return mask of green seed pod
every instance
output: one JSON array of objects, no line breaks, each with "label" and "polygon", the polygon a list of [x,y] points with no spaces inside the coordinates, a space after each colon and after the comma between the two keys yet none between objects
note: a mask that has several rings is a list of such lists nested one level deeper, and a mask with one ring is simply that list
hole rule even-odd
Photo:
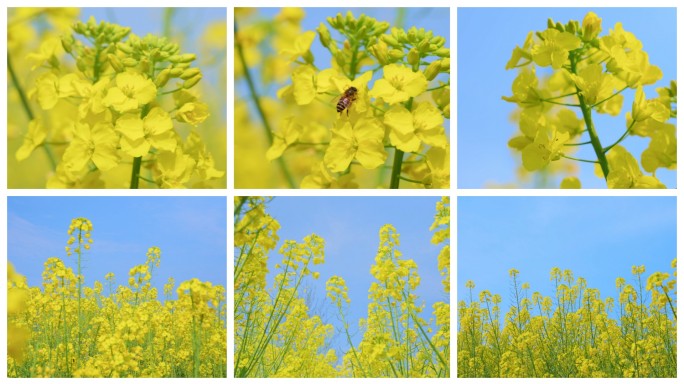
[{"label": "green seed pod", "polygon": [[440,72],[440,66],[441,68],[440,61],[442,60],[436,60],[431,63],[424,71],[425,76],[428,81],[430,81],[434,79]]},{"label": "green seed pod", "polygon": [[192,88],[194,86],[202,79],[202,75],[200,74],[198,74],[198,75],[190,79],[186,80],[183,84],[183,88],[188,89]]},{"label": "green seed pod", "polygon": [[117,56],[113,54],[108,54],[107,57],[110,64],[114,69],[115,71],[120,72],[124,71],[125,68]]},{"label": "green seed pod", "polygon": [[170,69],[166,68],[167,69],[162,70],[157,76],[155,80],[155,85],[159,88],[165,86],[171,77],[170,73]]},{"label": "green seed pod", "polygon": [[198,74],[200,74],[200,69],[198,68],[188,68],[190,69],[186,69],[180,76],[181,79],[186,80],[191,78],[197,75]]}]

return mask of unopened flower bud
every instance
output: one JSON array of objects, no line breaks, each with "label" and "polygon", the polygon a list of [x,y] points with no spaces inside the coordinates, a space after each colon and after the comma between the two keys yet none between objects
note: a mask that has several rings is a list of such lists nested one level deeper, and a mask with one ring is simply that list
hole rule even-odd
[{"label": "unopened flower bud", "polygon": [[198,75],[190,79],[186,80],[183,84],[183,88],[188,89],[192,88],[194,86],[202,79],[202,75],[200,74],[198,74]]},{"label": "unopened flower bud", "polygon": [[331,36],[329,31],[327,27],[322,23],[320,23],[318,28],[317,29],[321,43],[323,46],[327,47],[330,45],[331,41]]},{"label": "unopened flower bud", "polygon": [[583,20],[582,25],[582,37],[583,41],[587,42],[592,40],[597,37],[601,30],[601,23],[602,19],[598,17],[595,13],[589,11]]},{"label": "unopened flower bud", "polygon": [[441,69],[440,61],[442,60],[437,60],[430,63],[430,64],[424,71],[425,76],[428,81],[430,81],[434,79],[440,72],[440,67]]},{"label": "unopened flower bud", "polygon": [[155,80],[155,85],[159,88],[165,86],[171,77],[170,72],[172,71],[168,68],[167,68],[163,70],[162,70],[157,76]]},{"label": "unopened flower bud", "polygon": [[107,57],[110,64],[115,71],[120,72],[124,71],[125,68],[117,56],[113,54],[108,54]]},{"label": "unopened flower bud", "polygon": [[413,66],[414,66],[419,63],[420,59],[420,55],[417,49],[412,47],[407,56],[407,62]]},{"label": "unopened flower bud", "polygon": [[191,78],[195,76],[200,73],[200,69],[198,68],[188,68],[190,69],[186,69],[180,76],[181,79],[186,80]]}]

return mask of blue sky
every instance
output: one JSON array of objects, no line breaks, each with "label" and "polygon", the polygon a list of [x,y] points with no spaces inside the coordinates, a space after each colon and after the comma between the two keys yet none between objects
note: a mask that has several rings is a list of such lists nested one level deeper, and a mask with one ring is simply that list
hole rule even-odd
[{"label": "blue sky", "polygon": [[118,284],[126,284],[130,268],[145,262],[147,250],[154,245],[161,249],[161,265],[154,270],[153,285],[158,288],[159,298],[163,299],[163,286],[170,276],[174,278],[177,286],[183,281],[195,278],[225,286],[227,270],[227,210],[225,197],[8,197],[8,259],[18,272],[26,276],[30,286],[39,286],[42,282],[41,276],[44,262],[50,257],[59,257],[70,267],[76,270],[76,256],[66,257],[64,248],[68,239],[67,230],[73,218],[86,217],[92,222],[92,249],[85,254],[84,273],[86,286],[92,286],[95,280],[104,281],[105,273],[114,272]]},{"label": "blue sky", "polygon": [[[351,11],[357,19],[363,13],[380,21],[388,21],[393,28],[397,26],[396,21],[399,13],[397,8],[305,8],[306,15],[301,24],[302,31],[315,31],[322,21],[331,32],[333,38],[340,40],[340,35],[327,23],[326,18],[335,16],[339,13],[346,15],[347,11]],[[405,8],[403,28],[407,30],[413,26],[433,31],[435,36],[443,36],[446,40],[445,47],[450,47],[449,26],[449,8]],[[311,51],[315,59],[314,64],[320,69],[329,68],[332,56],[328,50],[322,46],[317,35],[312,45]],[[280,12],[281,8],[258,8],[258,17],[264,19],[271,19]],[[257,89],[260,94],[275,97],[277,89],[281,86],[264,89],[260,81],[256,81]],[[236,84],[236,96],[241,94],[247,97],[248,88],[245,81]],[[373,85],[374,81],[382,77],[382,71],[378,71],[369,84],[369,90]],[[438,85],[437,80],[448,81],[448,74],[441,74],[433,82]],[[237,19],[238,27],[247,21]],[[258,71],[252,69],[252,76],[258,76]],[[445,128],[450,127],[448,118],[445,122]]]},{"label": "blue sky", "polygon": [[676,197],[459,197],[458,202],[458,231],[457,235],[458,259],[458,300],[467,300],[469,293],[465,286],[467,280],[475,281],[474,298],[484,289],[502,296],[504,313],[509,303],[510,280],[508,272],[511,267],[520,270],[519,282],[530,282],[532,292],[536,291],[549,296],[554,292],[549,273],[553,267],[572,270],[575,277],[585,277],[588,287],[599,289],[602,297],[616,297],[615,278],[622,277],[632,284],[631,266],[643,264],[646,268],[645,278],[655,271],[672,273],[671,262],[676,256]]},{"label": "blue sky", "polygon": [[[463,188],[482,188],[492,184],[510,183],[515,181],[515,171],[520,163],[520,153],[512,154],[506,144],[518,128],[508,120],[516,106],[501,99],[502,95],[510,96],[512,83],[518,71],[504,69],[515,46],[522,46],[528,32],[546,29],[547,18],[564,23],[571,19],[581,21],[589,10],[594,11],[602,20],[603,34],[614,28],[616,22],[622,22],[624,29],[632,33],[641,40],[652,64],[659,66],[663,73],[663,78],[653,86],[646,87],[645,92],[648,99],[658,96],[654,88],[668,86],[671,79],[676,79],[676,14],[673,8],[458,8],[458,187]],[[603,146],[615,142],[626,129],[624,113],[631,110],[634,90],[626,90],[622,113],[619,117],[600,116],[594,120]],[[591,164],[582,164],[579,176],[584,188],[605,188],[605,182],[594,175]],[[631,137],[623,142],[624,146],[638,157],[648,145],[649,139]],[[676,172],[659,169],[656,174],[669,188],[676,187]],[[585,146],[574,155],[579,158],[596,159],[591,146]],[[558,186],[561,180],[556,180],[553,186]]]},{"label": "blue sky", "polygon": [[[368,290],[374,279],[370,273],[379,243],[379,230],[385,224],[393,224],[400,236],[400,250],[406,259],[412,258],[417,264],[421,282],[417,290],[420,300],[426,303],[424,314],[432,316],[432,304],[438,301],[448,301],[450,297],[444,292],[437,266],[437,257],[441,248],[430,243],[432,232],[428,231],[433,221],[436,203],[441,199],[436,197],[369,197],[357,198],[335,197],[277,197],[267,206],[267,212],[278,220],[282,227],[279,231],[280,240],[277,251],[286,239],[301,242],[305,236],[315,233],[325,239],[325,264],[314,266],[313,271],[320,271],[320,277],[308,286],[315,294],[313,298],[318,314],[328,323],[332,323],[339,331],[341,324],[337,319],[337,310],[326,296],[325,283],[334,274],[344,278],[348,286],[351,303],[347,319],[353,333],[358,330],[358,319],[367,317]],[[269,255],[268,265],[269,269],[268,286],[272,286],[276,263],[281,262],[283,256],[273,250]],[[340,353],[349,349],[344,336],[337,335],[332,344]],[[360,340],[362,335],[358,333],[353,339],[356,345]]]}]

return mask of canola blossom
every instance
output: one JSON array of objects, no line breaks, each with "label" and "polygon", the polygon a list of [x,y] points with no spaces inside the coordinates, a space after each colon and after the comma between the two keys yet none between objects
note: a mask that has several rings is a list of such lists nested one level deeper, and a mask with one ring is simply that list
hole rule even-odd
[{"label": "canola blossom", "polygon": [[[422,302],[415,292],[420,282],[416,261],[404,257],[399,249],[400,236],[391,224],[383,225],[379,233],[380,240],[374,264],[369,271],[375,280],[368,289],[370,302],[366,317],[359,320],[360,342],[352,342],[353,327],[346,319],[349,307],[357,304],[351,301],[344,276],[334,275],[326,281],[327,298],[331,301],[326,304],[342,323],[341,327],[326,323],[310,308],[305,287],[308,280],[320,278],[316,266],[325,262],[325,240],[315,234],[309,235],[301,242],[286,240],[280,249],[283,259],[276,266],[277,271],[272,285],[266,284],[268,254],[278,245],[280,223],[266,212],[268,199],[260,197],[235,197],[234,324],[235,328],[234,361],[234,377],[450,377],[450,303],[441,301],[433,305],[431,318],[427,321]],[[434,245],[442,245],[437,262],[445,293],[449,294],[450,248],[450,207],[449,198],[444,197],[438,204],[432,227]],[[347,350],[339,357],[329,342],[338,332],[345,342]]]},{"label": "canola blossom", "polygon": [[[658,96],[652,99],[646,99],[644,90],[661,79],[663,74],[659,67],[651,63],[642,43],[619,22],[606,32],[600,17],[590,11],[581,22],[572,20],[565,24],[548,19],[547,30],[528,33],[522,47],[516,46],[505,68],[518,69],[519,73],[512,85],[512,95],[501,97],[508,102],[515,103],[518,108],[513,115],[520,129],[508,143],[509,148],[520,153],[524,172],[570,173],[560,183],[561,188],[581,188],[581,181],[574,175],[577,167],[563,168],[553,163],[561,160],[593,164],[596,176],[605,179],[607,188],[666,188],[655,175],[658,170],[676,170],[676,126],[672,120],[677,118],[677,80],[671,80],[669,87],[655,88]],[[636,90],[631,109],[624,113],[624,133],[614,142],[607,144],[600,139],[608,132],[597,123],[596,114],[604,114],[615,117],[622,113],[625,99],[623,92],[628,89]],[[637,136],[649,140],[648,146],[640,155],[632,153],[620,144],[628,138]],[[595,158],[577,158],[574,154],[580,146],[591,146]],[[550,68],[551,75],[539,76],[537,68]]]},{"label": "canola blossom", "polygon": [[[445,128],[450,115],[450,50],[446,45],[446,38],[419,26],[400,28],[364,14],[354,15],[351,11],[322,19],[316,31],[303,31],[301,27],[306,11],[300,8],[284,8],[269,22],[258,19],[253,8],[236,8],[235,43],[235,83],[245,82],[249,93],[235,99],[235,180],[237,188],[450,188],[450,163],[430,161],[428,153],[449,152],[449,139]],[[314,56],[314,44],[332,55],[329,65],[321,66]],[[264,86],[277,88],[276,98],[259,93]],[[348,106],[338,113],[335,106],[341,100]],[[352,87],[357,90],[353,99],[344,95]]]},{"label": "canola blossom", "polygon": [[482,289],[478,295],[474,294],[475,282],[468,280],[465,284],[470,299],[458,301],[458,377],[562,377],[623,378],[677,377],[677,349],[676,258],[672,262],[673,273],[655,272],[646,278],[645,266],[632,266],[632,284],[620,276],[615,280],[617,297],[604,296],[581,277],[575,277],[572,271],[553,268],[549,277],[555,289],[550,297],[534,290],[526,283],[521,283],[521,271],[510,269],[510,300],[505,315],[501,310],[506,308],[501,295]]},{"label": "canola blossom", "polygon": [[83,259],[93,241],[91,234],[93,227],[87,218],[75,218],[69,227],[66,254],[77,258],[77,272],[66,266],[62,259],[52,256],[45,261],[41,287],[29,286],[25,277],[17,273],[9,263],[8,272],[8,344],[7,377],[92,377],[226,377],[226,295],[224,287],[195,279],[182,282],[176,287],[175,280],[170,276],[162,294],[150,283],[161,262],[161,250],[156,247],[149,248],[144,263],[132,267],[120,284],[112,272],[104,276],[105,281],[95,281],[92,287],[84,286]]},{"label": "canola blossom", "polygon": [[[215,107],[202,100],[202,72],[194,65],[198,58],[197,54],[185,52],[174,38],[154,35],[138,36],[129,27],[98,20],[91,16],[86,22],[77,21],[78,9],[54,8],[16,8],[9,11],[8,42],[8,69],[11,81],[8,95],[9,182],[11,187],[84,188],[213,188],[225,186],[225,166],[217,158],[224,155],[226,145],[210,140],[213,135],[225,142],[225,134],[213,126],[218,116],[213,116]],[[174,10],[163,10],[169,23]],[[38,27],[47,21],[49,28]],[[165,161],[172,156],[176,161]]]}]

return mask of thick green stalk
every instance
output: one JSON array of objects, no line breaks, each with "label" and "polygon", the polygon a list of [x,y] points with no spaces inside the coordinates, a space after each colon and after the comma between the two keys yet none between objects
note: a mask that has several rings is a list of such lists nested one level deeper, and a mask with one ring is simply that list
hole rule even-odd
[{"label": "thick green stalk", "polygon": [[140,172],[142,161],[142,157],[135,157],[133,161],[133,162],[130,185],[130,189],[138,189]]},{"label": "thick green stalk", "polygon": [[[24,109],[30,121],[34,120],[34,115],[32,110],[29,104],[28,99],[22,87],[14,70],[11,60],[9,50],[7,53],[7,66],[11,76],[12,82],[20,97],[21,102]],[[49,145],[44,143],[42,146],[46,154],[51,165],[52,171],[56,170],[57,164],[51,149]]]},{"label": "thick green stalk", "polygon": [[[236,43],[239,58],[249,87],[252,100],[258,112],[261,119],[267,135],[269,146],[272,145],[274,140],[272,131],[266,115],[261,106],[254,82],[252,78],[248,67],[246,61],[241,43]],[[297,188],[287,166],[283,158],[280,156],[277,160],[283,175],[290,189],[291,188]],[[238,32],[237,23],[234,23],[234,35],[237,36]]]}]

